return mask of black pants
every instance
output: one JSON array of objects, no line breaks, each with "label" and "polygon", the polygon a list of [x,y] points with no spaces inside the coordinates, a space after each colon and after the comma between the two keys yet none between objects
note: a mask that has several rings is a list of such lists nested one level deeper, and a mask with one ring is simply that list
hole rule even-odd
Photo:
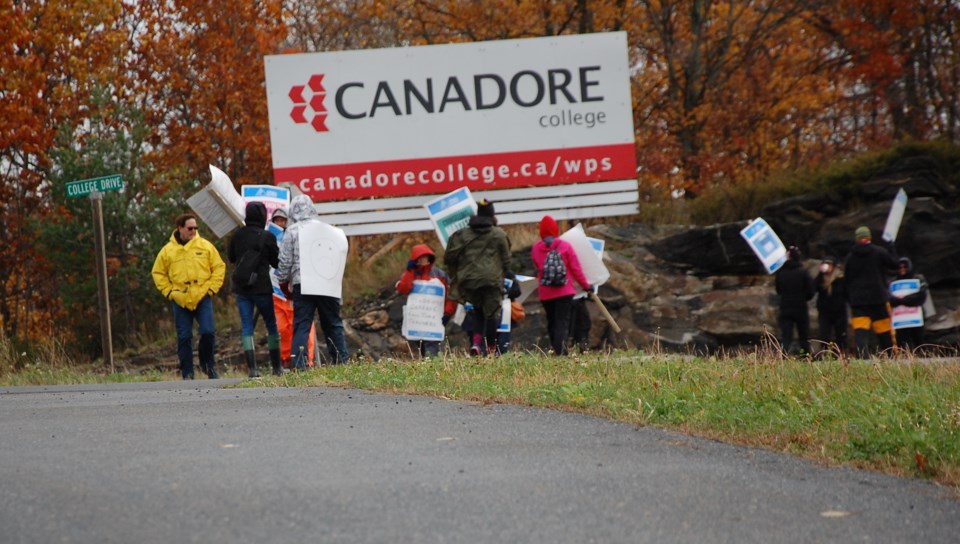
[{"label": "black pants", "polygon": [[823,312],[818,313],[819,333],[819,339],[828,344],[833,343],[837,345],[842,353],[847,350],[847,333],[849,325],[846,310],[842,312],[834,314]]},{"label": "black pants", "polygon": [[573,295],[569,295],[543,301],[542,302],[545,312],[551,347],[556,355],[567,355],[567,340],[570,328],[570,324]]},{"label": "black pants", "polygon": [[809,316],[805,308],[802,310],[785,310],[781,309],[778,322],[781,332],[781,345],[783,350],[788,351],[793,341],[794,328],[796,330],[798,343],[800,348],[804,354],[810,354],[811,352],[809,341],[809,329],[810,325]]}]

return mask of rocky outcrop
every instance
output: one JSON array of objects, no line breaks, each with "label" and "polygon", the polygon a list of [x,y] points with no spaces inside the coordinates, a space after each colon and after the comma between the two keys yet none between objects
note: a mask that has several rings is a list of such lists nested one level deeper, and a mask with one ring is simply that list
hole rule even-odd
[{"label": "rocky outcrop", "polygon": [[[588,235],[606,240],[605,261],[612,278],[600,288],[600,297],[623,331],[615,335],[590,302],[594,322],[590,341],[594,348],[644,348],[696,353],[713,353],[757,345],[776,333],[776,301],[771,276],[765,274],[751,250],[739,235],[747,220],[703,227],[631,225],[623,226],[596,226],[588,229]],[[927,157],[908,157],[875,175],[855,189],[844,188],[777,201],[763,208],[761,215],[787,244],[798,245],[808,258],[808,269],[813,275],[820,259],[830,254],[843,261],[853,243],[853,232],[858,225],[870,225],[878,242],[896,190],[904,187],[910,199],[894,249],[913,260],[916,270],[927,277],[938,313],[926,326],[927,342],[954,347],[960,346],[960,213],[957,190],[941,177],[935,163]],[[409,354],[404,340],[399,334],[403,298],[386,289],[379,296],[360,304],[358,316],[347,320],[348,338],[365,356],[376,359]],[[535,294],[524,304],[528,316],[513,332],[513,349],[546,349],[548,344],[542,310]],[[515,265],[521,274],[534,274],[528,247],[515,252]],[[465,348],[464,336],[455,325],[448,326],[448,337],[453,347]],[[816,324],[815,306],[811,303],[811,322]]]}]

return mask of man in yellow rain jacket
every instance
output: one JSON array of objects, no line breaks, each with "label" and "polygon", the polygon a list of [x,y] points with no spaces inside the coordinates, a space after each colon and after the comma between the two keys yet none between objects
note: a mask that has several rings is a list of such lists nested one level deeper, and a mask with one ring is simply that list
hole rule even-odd
[{"label": "man in yellow rain jacket", "polygon": [[196,215],[186,212],[176,219],[176,228],[169,241],[160,251],[153,266],[152,275],[156,286],[162,295],[171,301],[174,316],[178,342],[178,355],[182,379],[194,379],[194,373],[192,349],[193,321],[197,321],[200,337],[198,347],[198,356],[201,368],[211,380],[218,378],[214,363],[215,341],[212,297],[222,288],[225,275],[225,264],[214,245],[199,235]]}]

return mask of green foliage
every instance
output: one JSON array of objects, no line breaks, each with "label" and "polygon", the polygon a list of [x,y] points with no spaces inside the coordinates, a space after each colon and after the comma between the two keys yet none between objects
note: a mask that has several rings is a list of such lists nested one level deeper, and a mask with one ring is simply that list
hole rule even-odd
[{"label": "green foliage", "polygon": [[[61,126],[58,146],[52,155],[54,166],[50,181],[50,206],[61,211],[42,221],[36,221],[30,226],[58,281],[49,287],[61,302],[63,319],[58,327],[79,353],[89,358],[99,355],[101,342],[92,204],[88,198],[67,198],[65,188],[67,182],[119,173],[124,179],[124,190],[103,195],[102,204],[113,342],[118,349],[137,344],[154,331],[156,322],[167,311],[162,298],[156,295],[150,272],[155,256],[172,231],[172,218],[183,209],[184,191],[158,192],[155,174],[144,159],[148,130],[139,111],[120,108],[109,118],[96,114],[85,127]],[[105,111],[102,106],[93,111]]]}]

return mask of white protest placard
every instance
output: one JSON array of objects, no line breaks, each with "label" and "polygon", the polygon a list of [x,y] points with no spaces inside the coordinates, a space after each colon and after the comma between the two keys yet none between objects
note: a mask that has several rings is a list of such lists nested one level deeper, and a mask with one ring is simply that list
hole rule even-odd
[{"label": "white protest placard", "polygon": [[511,332],[511,325],[512,313],[511,302],[509,298],[505,297],[503,298],[501,310],[501,320],[498,326],[497,333],[505,332]]},{"label": "white protest placard", "polygon": [[222,171],[210,164],[211,178],[210,183],[200,191],[187,199],[187,203],[204,223],[209,226],[215,235],[222,238],[244,224],[245,208],[245,202],[234,187],[229,177]]},{"label": "white protest placard", "polygon": [[[562,234],[560,238],[570,243],[576,254],[584,274],[591,285],[601,285],[609,279],[610,274],[596,249],[584,232],[582,224],[578,224]],[[578,292],[583,292],[582,287],[574,280],[573,285]]]},{"label": "white protest placard", "polygon": [[[601,261],[602,263],[603,256],[603,252],[605,245],[605,240],[587,237],[587,240]],[[579,284],[574,283],[575,288],[577,288],[577,292],[574,296],[574,300],[586,297],[588,293],[579,289]]]},{"label": "white protest placard", "polygon": [[[894,329],[910,328],[923,326],[924,322],[923,311],[923,306],[912,307],[908,306],[893,306],[891,312],[891,322]],[[891,296],[895,298],[900,298],[917,293],[920,289],[920,281],[917,279],[905,279],[891,282],[890,287]]]},{"label": "white protest placard", "polygon": [[445,249],[449,237],[458,230],[467,226],[471,216],[476,215],[477,205],[468,188],[464,187],[431,200],[424,204],[430,219],[434,226],[441,244]]},{"label": "white protest placard", "polygon": [[908,201],[908,197],[904,189],[900,188],[897,193],[891,206],[885,226],[882,235],[882,239],[888,242],[893,242],[896,240],[898,233],[905,211],[906,206]]},{"label": "white protest placard", "polygon": [[406,303],[403,308],[403,318],[401,330],[402,335],[408,340],[441,341],[444,337],[444,327],[442,321],[445,299],[445,289],[443,283],[437,279],[425,280],[414,280],[412,289],[408,295]]},{"label": "white protest placard", "polygon": [[260,202],[264,204],[266,208],[268,221],[272,216],[274,211],[288,206],[290,201],[290,190],[286,188],[269,185],[242,185],[240,193],[245,202]]},{"label": "white protest placard", "polygon": [[302,294],[327,296],[341,298],[342,290],[342,281],[348,253],[348,241],[344,231],[321,221],[309,220],[299,227],[299,243],[301,290]]},{"label": "white protest placard", "polygon": [[537,281],[535,276],[528,276],[517,274],[514,276],[520,285],[521,293],[517,300],[522,303],[537,289]]},{"label": "white protest placard", "polygon": [[741,235],[761,261],[768,274],[774,274],[786,261],[786,248],[777,235],[765,220],[757,218],[740,231]]}]

